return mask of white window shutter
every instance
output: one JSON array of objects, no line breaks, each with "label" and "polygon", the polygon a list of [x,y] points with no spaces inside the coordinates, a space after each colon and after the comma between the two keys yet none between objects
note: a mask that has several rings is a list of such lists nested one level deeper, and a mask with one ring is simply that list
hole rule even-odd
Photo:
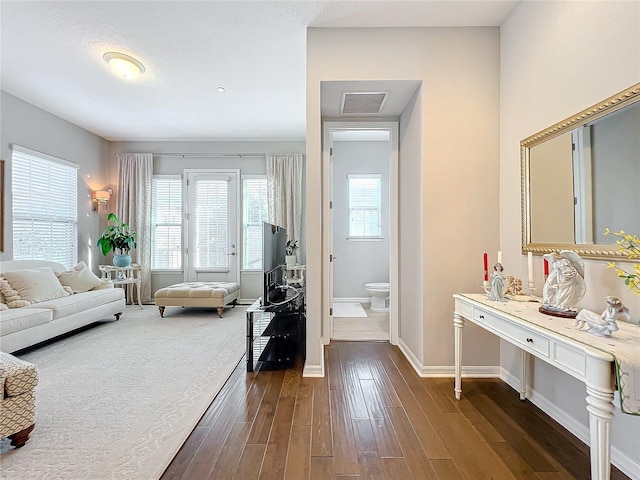
[{"label": "white window shutter", "polygon": [[356,238],[379,238],[381,235],[381,175],[368,175],[348,174],[349,198],[349,237]]},{"label": "white window shutter", "polygon": [[180,176],[163,176],[153,176],[152,189],[152,270],[180,270],[182,266],[182,217],[183,213],[182,194],[182,180]]},{"label": "white window shutter", "polygon": [[243,251],[242,268],[246,270],[262,270],[262,240],[263,230],[262,223],[268,219],[268,208],[267,201],[268,197],[267,188],[267,177],[259,177],[243,178]]},{"label": "white window shutter", "polygon": [[78,166],[72,163],[14,145],[12,157],[12,180],[13,248],[13,258],[17,260],[38,259],[58,262],[70,268],[76,265],[78,260],[78,240],[77,209],[78,189],[77,184]]}]

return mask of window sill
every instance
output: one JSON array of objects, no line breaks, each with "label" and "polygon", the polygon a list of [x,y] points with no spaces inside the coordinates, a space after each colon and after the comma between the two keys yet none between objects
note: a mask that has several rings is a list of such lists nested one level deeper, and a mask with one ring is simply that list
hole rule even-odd
[{"label": "window sill", "polygon": [[383,237],[347,237],[348,242],[349,241],[364,242],[379,242],[383,240]]}]

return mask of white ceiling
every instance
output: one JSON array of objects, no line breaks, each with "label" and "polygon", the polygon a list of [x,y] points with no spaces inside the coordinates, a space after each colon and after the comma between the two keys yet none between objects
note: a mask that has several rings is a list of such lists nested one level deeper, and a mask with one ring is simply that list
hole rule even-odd
[{"label": "white ceiling", "polygon": [[[75,1],[2,1],[0,5],[0,26],[1,54],[0,87],[5,91],[109,140],[305,140],[305,44],[307,27],[500,26],[519,0],[431,1]],[[107,51],[118,51],[135,57],[145,65],[147,71],[134,82],[114,76],[102,58]],[[323,96],[327,110],[334,107],[335,99]],[[397,88],[409,88],[403,95],[412,94],[416,86],[397,84]],[[227,91],[219,94],[217,86],[223,86]]]}]

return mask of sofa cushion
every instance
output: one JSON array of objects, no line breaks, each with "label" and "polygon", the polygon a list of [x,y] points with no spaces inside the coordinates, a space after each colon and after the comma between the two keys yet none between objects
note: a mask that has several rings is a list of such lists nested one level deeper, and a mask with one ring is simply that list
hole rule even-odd
[{"label": "sofa cushion", "polygon": [[0,335],[3,336],[30,328],[46,324],[52,321],[53,317],[53,312],[49,309],[31,308],[26,308],[12,309],[0,312]]},{"label": "sofa cushion", "polygon": [[88,291],[100,285],[101,281],[88,267],[84,261],[82,261],[72,270],[64,272],[58,274],[58,279],[63,286],[71,287],[74,293],[79,293]]},{"label": "sofa cushion", "polygon": [[93,291],[80,293],[61,298],[40,302],[24,308],[27,309],[41,309],[43,308],[52,310],[53,316],[53,321],[103,305],[123,298],[124,294],[124,290],[120,288],[108,288]]},{"label": "sofa cushion", "polygon": [[8,272],[4,272],[3,275],[21,299],[33,303],[59,298],[65,297],[69,295],[65,290],[53,271],[50,267],[40,267],[42,268],[25,269]]},{"label": "sofa cushion", "polygon": [[8,305],[5,304],[7,303],[0,303],[0,311],[8,310],[9,309]]}]

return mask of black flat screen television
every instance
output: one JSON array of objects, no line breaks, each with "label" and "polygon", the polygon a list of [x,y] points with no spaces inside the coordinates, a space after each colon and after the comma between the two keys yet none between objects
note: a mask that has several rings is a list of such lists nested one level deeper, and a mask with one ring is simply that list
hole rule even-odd
[{"label": "black flat screen television", "polygon": [[282,284],[283,273],[282,269],[285,262],[285,250],[287,239],[286,229],[263,221],[263,287],[262,304],[264,308],[281,302],[286,298],[286,290],[279,288]]}]

